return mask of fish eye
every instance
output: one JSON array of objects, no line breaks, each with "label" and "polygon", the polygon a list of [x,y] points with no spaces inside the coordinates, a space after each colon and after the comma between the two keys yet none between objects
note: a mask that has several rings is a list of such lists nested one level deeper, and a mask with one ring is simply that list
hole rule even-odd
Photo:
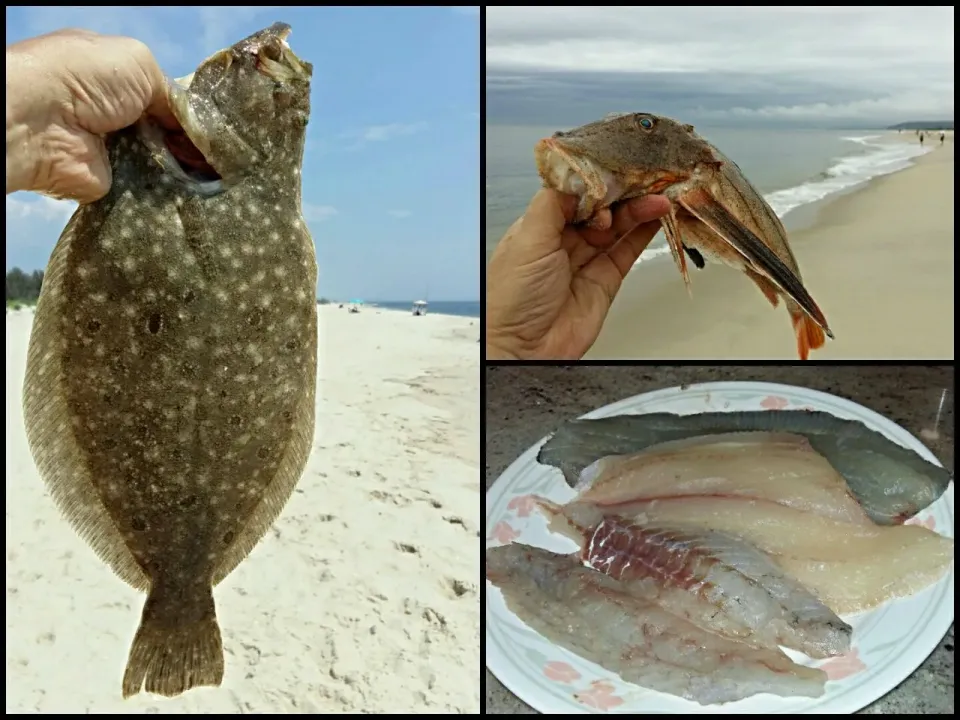
[{"label": "fish eye", "polygon": [[653,128],[654,124],[653,120],[648,117],[643,117],[639,119],[639,123],[642,128],[649,130]]}]

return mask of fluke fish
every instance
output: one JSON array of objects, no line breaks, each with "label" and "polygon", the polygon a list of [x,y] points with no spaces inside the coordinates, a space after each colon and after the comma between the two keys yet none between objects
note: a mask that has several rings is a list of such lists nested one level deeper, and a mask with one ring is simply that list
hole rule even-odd
[{"label": "fluke fish", "polygon": [[221,684],[224,656],[212,589],[245,558],[283,509],[306,463],[313,438],[317,351],[316,262],[314,245],[301,214],[301,171],[312,66],[296,57],[285,41],[291,27],[278,23],[210,56],[193,74],[168,86],[169,103],[183,133],[172,133],[147,119],[105,138],[114,180],[107,197],[76,210],[55,247],[46,272],[31,336],[23,398],[28,441],[39,472],[63,515],[119,577],[147,594],[121,686],[125,698],[142,690],[172,697],[196,686]]}]

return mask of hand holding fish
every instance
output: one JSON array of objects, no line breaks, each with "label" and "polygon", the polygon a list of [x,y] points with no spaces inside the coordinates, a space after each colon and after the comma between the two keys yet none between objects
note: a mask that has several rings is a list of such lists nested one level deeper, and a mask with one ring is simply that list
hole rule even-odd
[{"label": "hand holding fish", "polygon": [[572,225],[577,211],[577,198],[545,188],[535,195],[526,212],[508,231],[497,247],[487,270],[486,358],[491,359],[580,359],[594,343],[623,279],[660,227],[658,219],[669,211],[669,202],[663,197],[651,195],[626,202],[614,208],[604,229]]},{"label": "hand holding fish", "polygon": [[7,193],[28,190],[87,203],[100,199],[108,192],[111,182],[111,171],[102,136],[131,125],[145,112],[155,116],[164,127],[178,127],[167,105],[163,74],[148,48],[133,38],[100,35],[88,31],[68,29],[22,41],[7,48]]}]

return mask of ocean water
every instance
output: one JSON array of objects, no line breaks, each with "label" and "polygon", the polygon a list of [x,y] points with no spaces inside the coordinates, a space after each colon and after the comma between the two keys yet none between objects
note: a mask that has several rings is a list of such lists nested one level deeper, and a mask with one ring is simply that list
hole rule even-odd
[{"label": "ocean water", "polygon": [[[432,314],[439,314],[478,318],[480,317],[480,301],[429,301],[428,308],[428,312]],[[385,302],[376,302],[376,306],[390,309],[403,310],[408,312],[412,310],[412,301],[408,302],[387,301]]]},{"label": "ocean water", "polygon": [[[912,159],[933,149],[931,141],[922,149],[913,134],[872,131],[791,130],[710,128],[697,126],[697,131],[737,163],[754,186],[761,192],[788,229],[796,229],[800,214],[791,211],[855,187],[874,177],[898,171],[909,166]],[[486,245],[487,261],[501,236],[521,214],[540,185],[533,158],[533,146],[537,140],[563,127],[499,126],[486,127]],[[670,253],[661,231],[638,262]]]}]

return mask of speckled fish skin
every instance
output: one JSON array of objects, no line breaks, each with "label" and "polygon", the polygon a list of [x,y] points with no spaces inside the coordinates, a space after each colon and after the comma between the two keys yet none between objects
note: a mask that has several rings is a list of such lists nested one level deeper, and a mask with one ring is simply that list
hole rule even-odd
[{"label": "speckled fish skin", "polygon": [[842,419],[826,412],[798,410],[769,410],[738,412],[712,412],[687,415],[660,413],[625,415],[599,419],[579,419],[564,423],[539,451],[538,462],[559,468],[572,488],[577,484],[584,469],[603,457],[638,453],[657,444],[700,436],[742,432],[784,432],[803,436],[843,477],[849,489],[871,519],[878,524],[902,524],[942,496],[952,479],[952,474],[857,421]]},{"label": "speckled fish skin", "polygon": [[[31,335],[24,392],[25,423],[33,457],[54,501],[79,534],[123,580],[148,593],[121,687],[125,697],[145,690],[172,697],[198,685],[220,685],[225,668],[212,589],[250,552],[282,510],[305,466],[313,439],[317,353],[316,252],[301,213],[300,184],[312,67],[295,56],[284,41],[291,28],[278,23],[205,60],[186,83],[169,85],[170,104],[188,139],[167,134],[147,120],[106,138],[114,181],[107,197],[76,210],[50,258]],[[192,144],[197,162],[181,166],[170,149]]]}]

